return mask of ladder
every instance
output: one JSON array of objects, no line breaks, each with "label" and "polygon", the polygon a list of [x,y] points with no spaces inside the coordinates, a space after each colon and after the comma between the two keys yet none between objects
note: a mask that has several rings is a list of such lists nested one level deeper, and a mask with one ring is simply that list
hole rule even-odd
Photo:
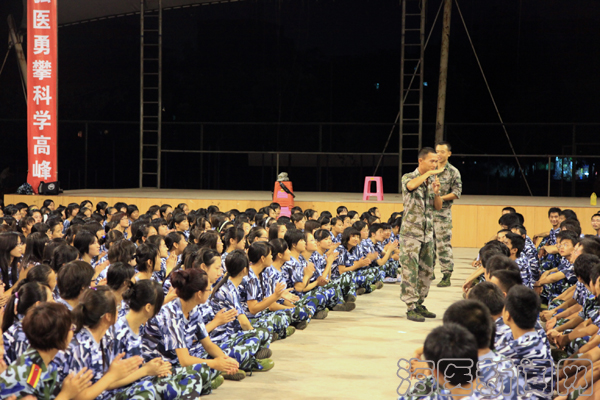
[{"label": "ladder", "polygon": [[140,132],[139,187],[161,187],[161,168],[162,100],[162,0],[153,0],[151,5],[149,0],[141,0],[140,17]]},{"label": "ladder", "polygon": [[424,81],[423,67],[425,38],[426,0],[402,0],[401,51],[400,86],[399,135],[399,193],[402,189],[401,181],[403,173],[410,172],[417,164],[417,154],[422,146],[423,93]]}]

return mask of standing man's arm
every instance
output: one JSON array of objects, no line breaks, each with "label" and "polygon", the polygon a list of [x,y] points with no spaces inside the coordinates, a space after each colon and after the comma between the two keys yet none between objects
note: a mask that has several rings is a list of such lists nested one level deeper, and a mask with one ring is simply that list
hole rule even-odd
[{"label": "standing man's arm", "polygon": [[406,186],[408,190],[412,192],[425,182],[430,176],[435,175],[436,175],[443,172],[443,170],[435,170],[431,171],[427,171],[426,173],[419,176],[409,181]]},{"label": "standing man's arm", "polygon": [[460,172],[457,171],[452,184],[450,193],[447,194],[443,196],[441,196],[443,201],[450,201],[454,200],[459,199],[462,193],[462,182]]},{"label": "standing man's arm", "polygon": [[443,205],[443,201],[440,195],[439,194],[440,188],[440,184],[439,180],[436,175],[434,182],[432,183],[432,187],[435,195],[434,200],[434,206],[437,211],[441,210]]}]

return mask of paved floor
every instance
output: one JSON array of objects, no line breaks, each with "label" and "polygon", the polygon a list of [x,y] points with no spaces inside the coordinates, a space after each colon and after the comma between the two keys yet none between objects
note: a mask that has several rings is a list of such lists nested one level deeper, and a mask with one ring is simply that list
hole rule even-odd
[{"label": "paved floor", "polygon": [[435,327],[441,325],[441,319],[446,308],[461,297],[461,284],[473,270],[470,263],[477,254],[477,249],[455,248],[456,265],[451,288],[438,288],[434,285],[441,279],[439,270],[425,305],[439,317],[421,323],[406,321],[406,306],[399,300],[400,284],[386,284],[383,289],[358,298],[356,310],[348,313],[330,313],[328,319],[311,322],[306,330],[297,332],[293,337],[272,344],[274,369],[265,373],[257,373],[240,382],[227,381],[209,397],[216,399],[266,400],[271,399],[283,400],[308,399],[393,399],[397,397],[396,390],[400,382],[396,375],[399,358],[410,358],[414,349],[422,344],[428,332]]}]

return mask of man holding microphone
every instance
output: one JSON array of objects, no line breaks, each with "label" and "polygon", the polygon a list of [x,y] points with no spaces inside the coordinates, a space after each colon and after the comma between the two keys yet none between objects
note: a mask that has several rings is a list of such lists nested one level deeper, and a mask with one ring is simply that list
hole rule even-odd
[{"label": "man holding microphone", "polygon": [[427,310],[423,303],[428,294],[433,274],[434,255],[435,249],[434,239],[433,216],[434,210],[441,210],[443,203],[439,193],[441,184],[436,176],[444,171],[438,169],[438,156],[432,147],[425,147],[418,153],[418,168],[414,171],[402,176],[402,189],[404,208],[404,215],[400,232],[399,246],[400,250],[400,262],[402,270],[401,299],[407,306],[407,319],[418,322],[424,322],[426,318],[436,318],[435,314]]}]

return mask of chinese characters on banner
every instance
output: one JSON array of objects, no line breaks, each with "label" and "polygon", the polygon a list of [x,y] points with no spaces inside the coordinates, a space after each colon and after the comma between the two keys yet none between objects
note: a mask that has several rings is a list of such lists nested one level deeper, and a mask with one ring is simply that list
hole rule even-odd
[{"label": "chinese characters on banner", "polygon": [[27,181],[33,188],[36,193],[40,182],[57,181],[57,175],[57,29],[57,0],[27,0],[27,71],[28,153],[28,176]]}]

